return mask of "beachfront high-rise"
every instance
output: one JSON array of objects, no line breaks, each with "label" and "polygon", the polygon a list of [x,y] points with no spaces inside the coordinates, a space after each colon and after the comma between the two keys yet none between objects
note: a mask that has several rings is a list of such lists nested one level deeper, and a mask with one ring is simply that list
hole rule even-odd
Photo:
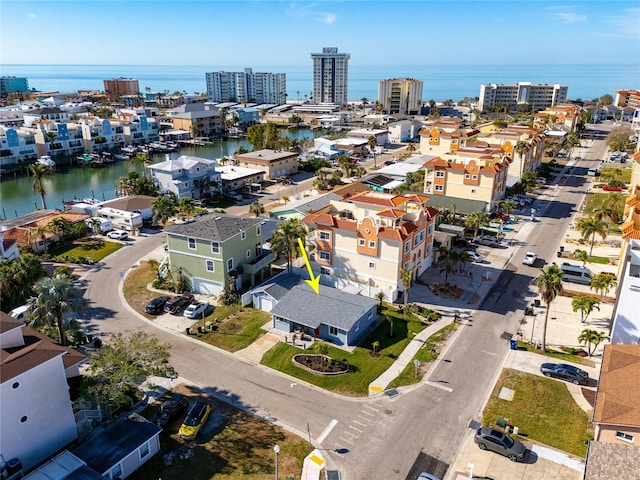
[{"label": "beachfront high-rise", "polygon": [[346,105],[348,99],[347,95],[348,79],[348,61],[351,55],[347,53],[338,53],[338,48],[334,47],[324,47],[322,53],[312,53],[311,57],[313,61],[313,100],[317,103],[334,103],[340,105]]},{"label": "beachfront high-rise", "polygon": [[207,96],[209,101],[216,102],[251,102],[277,104],[286,103],[286,73],[253,72],[251,68],[245,68],[244,72],[227,72],[223,71],[206,73]]},{"label": "beachfront high-rise", "polygon": [[121,77],[103,81],[104,85],[104,90],[110,101],[116,101],[120,96],[134,95],[138,95],[140,92],[138,80],[130,78],[123,78]]},{"label": "beachfront high-rise", "polygon": [[29,90],[27,78],[22,77],[8,76],[2,76],[0,79],[0,97],[5,97],[13,93],[25,93]]},{"label": "beachfront high-rise", "polygon": [[479,104],[478,107],[481,112],[489,111],[495,106],[499,106],[503,108],[514,109],[520,106],[528,106],[531,111],[536,111],[562,103],[566,103],[568,90],[567,86],[556,84],[534,84],[530,82],[520,82],[516,84],[484,84],[480,86]]},{"label": "beachfront high-rise", "polygon": [[407,78],[396,78],[394,79],[383,80],[379,82],[378,93],[378,101],[383,105],[383,111],[389,114],[401,114],[414,115],[418,114],[421,106],[422,100],[423,81]]}]

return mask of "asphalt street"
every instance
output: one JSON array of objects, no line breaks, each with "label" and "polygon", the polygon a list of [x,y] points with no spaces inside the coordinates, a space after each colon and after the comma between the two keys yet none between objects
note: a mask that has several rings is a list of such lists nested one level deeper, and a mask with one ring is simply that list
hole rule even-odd
[{"label": "asphalt street", "polygon": [[[270,420],[312,441],[341,472],[343,479],[406,479],[428,462],[435,462],[442,471],[453,460],[471,421],[480,419],[480,413],[504,361],[509,346],[508,340],[517,330],[524,306],[535,296],[532,284],[536,269],[522,265],[520,255],[531,249],[548,263],[552,262],[567,226],[571,221],[585,191],[583,172],[595,163],[590,158],[601,158],[605,148],[597,144],[561,183],[552,201],[539,201],[534,204],[538,221],[524,245],[517,251],[478,311],[474,311],[442,354],[428,381],[393,398],[353,399],[326,392],[295,379],[243,360],[190,338],[160,329],[127,307],[120,292],[122,276],[142,258],[165,242],[164,233],[136,237],[131,244],[105,259],[105,263],[88,272],[86,298],[91,302],[85,316],[86,332],[95,335],[142,330],[154,333],[160,340],[171,344],[172,364],[183,378],[213,395]],[[239,213],[241,207],[234,207],[228,213]],[[377,162],[385,161],[380,155]]]}]

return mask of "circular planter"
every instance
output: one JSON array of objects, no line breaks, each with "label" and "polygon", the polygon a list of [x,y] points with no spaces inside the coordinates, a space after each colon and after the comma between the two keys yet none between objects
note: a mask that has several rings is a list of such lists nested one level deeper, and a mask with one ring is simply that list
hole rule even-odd
[{"label": "circular planter", "polygon": [[292,359],[295,365],[300,367],[315,374],[322,375],[338,375],[346,373],[349,371],[349,367],[347,363],[342,361],[334,360],[327,356],[318,354],[297,354]]}]

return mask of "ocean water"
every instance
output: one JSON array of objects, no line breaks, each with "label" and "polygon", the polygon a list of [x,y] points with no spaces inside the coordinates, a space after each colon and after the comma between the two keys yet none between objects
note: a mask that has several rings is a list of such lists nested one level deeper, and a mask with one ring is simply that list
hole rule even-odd
[{"label": "ocean water", "polygon": [[[383,79],[407,77],[424,81],[423,100],[458,100],[479,95],[480,85],[486,83],[509,83],[526,82],[567,85],[569,99],[593,99],[608,93],[615,96],[615,89],[640,89],[640,64],[618,65],[483,65],[441,65],[373,66],[349,65],[348,99],[356,101],[364,97],[370,100],[377,99],[378,82]],[[241,71],[246,67],[252,67],[254,72],[286,73],[288,100],[306,100],[312,93],[312,64],[307,66],[231,66],[123,65],[0,65],[0,74],[27,77],[30,87],[40,91],[58,91],[62,93],[70,93],[82,89],[103,90],[103,80],[118,77],[134,78],[139,80],[140,89],[144,92],[147,87],[152,91],[186,92],[190,93],[206,91],[205,73],[215,71]]]}]

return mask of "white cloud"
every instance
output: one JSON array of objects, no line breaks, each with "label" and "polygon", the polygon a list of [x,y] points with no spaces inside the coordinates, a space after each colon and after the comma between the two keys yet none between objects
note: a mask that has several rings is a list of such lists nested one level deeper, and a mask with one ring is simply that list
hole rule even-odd
[{"label": "white cloud", "polygon": [[288,3],[286,11],[287,14],[298,19],[306,18],[310,18],[322,23],[329,25],[331,25],[336,21],[337,17],[336,13],[326,12],[319,12],[315,10],[321,5],[314,2],[301,5],[295,1]]},{"label": "white cloud", "polygon": [[321,21],[326,24],[331,25],[335,22],[336,18],[336,15],[333,13],[326,13],[322,15]]},{"label": "white cloud", "polygon": [[34,19],[38,16],[34,13],[31,12],[26,15],[31,19]]},{"label": "white cloud", "polygon": [[640,17],[640,8],[625,9],[623,14],[618,16],[608,16],[604,18],[604,20],[608,27],[607,36],[634,39],[640,39],[640,28],[636,22],[629,19],[636,19]]},{"label": "white cloud", "polygon": [[586,15],[577,13],[573,11],[576,8],[573,6],[553,6],[547,8],[547,10],[551,16],[555,17],[564,23],[572,23],[585,22],[589,19]]}]

